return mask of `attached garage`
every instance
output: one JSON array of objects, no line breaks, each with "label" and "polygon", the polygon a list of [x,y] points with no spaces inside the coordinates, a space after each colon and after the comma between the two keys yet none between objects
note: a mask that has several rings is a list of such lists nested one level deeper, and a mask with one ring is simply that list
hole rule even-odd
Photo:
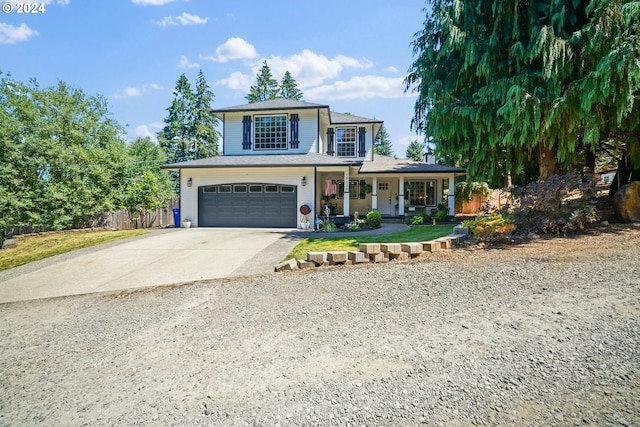
[{"label": "attached garage", "polygon": [[199,227],[278,227],[297,228],[297,187],[292,185],[269,184],[259,183],[234,183],[204,186],[198,187],[198,211]]}]

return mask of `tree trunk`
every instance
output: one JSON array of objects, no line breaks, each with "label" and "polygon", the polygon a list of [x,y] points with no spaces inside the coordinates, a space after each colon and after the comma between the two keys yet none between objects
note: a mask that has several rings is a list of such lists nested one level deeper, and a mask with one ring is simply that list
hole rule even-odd
[{"label": "tree trunk", "polygon": [[594,151],[589,147],[586,147],[586,159],[585,163],[589,173],[595,173],[596,163],[596,155]]},{"label": "tree trunk", "polygon": [[548,142],[544,141],[539,143],[538,148],[539,174],[540,172],[539,180],[542,181],[546,179],[550,176],[558,173],[557,158],[557,153],[555,147],[550,147]]}]

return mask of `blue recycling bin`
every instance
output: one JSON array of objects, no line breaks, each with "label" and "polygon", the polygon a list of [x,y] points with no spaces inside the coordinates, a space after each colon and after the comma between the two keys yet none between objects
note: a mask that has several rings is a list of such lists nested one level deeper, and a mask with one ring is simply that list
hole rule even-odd
[{"label": "blue recycling bin", "polygon": [[175,227],[177,228],[180,227],[180,209],[178,208],[173,208],[174,226]]}]

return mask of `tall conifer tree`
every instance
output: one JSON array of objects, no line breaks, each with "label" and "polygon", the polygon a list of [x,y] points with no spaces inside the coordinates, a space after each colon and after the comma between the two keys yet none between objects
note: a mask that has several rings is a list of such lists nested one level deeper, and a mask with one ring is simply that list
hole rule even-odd
[{"label": "tall conifer tree", "polygon": [[300,101],[302,100],[303,94],[298,88],[296,82],[291,75],[289,71],[286,71],[284,75],[280,85],[278,94],[278,98],[290,99]]},{"label": "tall conifer tree", "polygon": [[[543,178],[562,169],[571,169],[580,159],[578,153],[592,151],[606,127],[628,132],[637,128],[638,99],[638,2],[626,0],[578,0],[563,2],[544,0],[525,2],[518,0],[480,0],[472,4],[461,0],[431,0],[424,30],[417,33],[412,44],[416,58],[405,81],[407,90],[415,89],[418,93],[412,126],[426,137],[432,137],[440,157],[451,158],[468,167],[468,176],[478,179],[509,173],[515,175],[524,174],[530,164],[537,164],[539,177]],[[594,114],[603,119],[594,121]]]}]

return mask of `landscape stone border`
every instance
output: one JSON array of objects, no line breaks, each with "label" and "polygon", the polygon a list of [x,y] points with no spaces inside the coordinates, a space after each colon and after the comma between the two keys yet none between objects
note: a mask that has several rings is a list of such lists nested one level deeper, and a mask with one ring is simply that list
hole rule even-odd
[{"label": "landscape stone border", "polygon": [[468,233],[454,229],[454,233],[437,239],[421,242],[393,243],[365,243],[361,244],[358,251],[307,252],[307,260],[300,260],[290,259],[275,266],[275,272],[289,271],[301,269],[311,269],[324,266],[345,265],[351,265],[365,263],[383,263],[391,261],[406,261],[423,255],[432,252],[451,249],[456,243],[468,237]]}]

